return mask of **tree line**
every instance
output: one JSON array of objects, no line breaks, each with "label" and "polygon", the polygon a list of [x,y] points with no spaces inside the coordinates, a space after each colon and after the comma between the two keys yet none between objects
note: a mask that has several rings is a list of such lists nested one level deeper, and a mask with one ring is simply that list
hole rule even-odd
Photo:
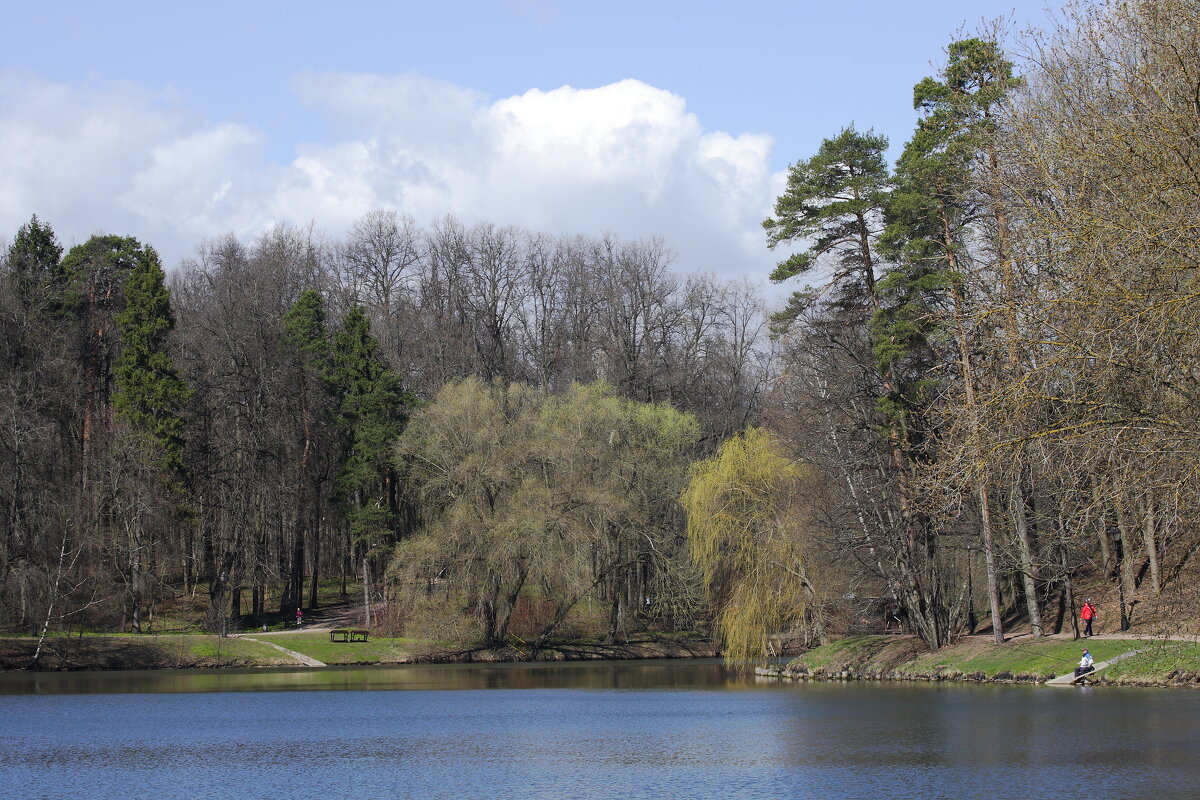
[{"label": "tree line", "polygon": [[[366,214],[341,241],[324,241],[309,231],[280,226],[247,243],[230,236],[205,243],[167,278],[153,248],[128,237],[98,236],[64,254],[50,226],[35,217],[21,228],[4,254],[0,309],[4,332],[3,455],[0,500],[5,519],[0,577],[5,623],[30,630],[148,629],[163,598],[206,597],[211,630],[222,620],[316,607],[321,580],[364,585],[368,599],[384,597],[393,547],[427,525],[448,502],[433,496],[411,454],[397,461],[394,451],[411,415],[432,420],[455,388],[566,397],[586,383],[600,410],[619,401],[678,408],[696,431],[684,437],[694,449],[720,440],[755,416],[769,373],[760,298],[747,284],[671,273],[669,250],[660,242],[554,236],[485,224],[468,227],[450,217],[424,229],[393,211]],[[617,542],[622,567],[601,566],[605,598],[623,597],[614,626],[641,611],[642,592],[677,562],[682,528],[674,502],[686,462],[680,446],[667,449],[677,463],[657,467],[678,477],[650,504],[675,522],[673,539],[650,556],[643,544]],[[617,521],[587,523],[616,536]]]}]

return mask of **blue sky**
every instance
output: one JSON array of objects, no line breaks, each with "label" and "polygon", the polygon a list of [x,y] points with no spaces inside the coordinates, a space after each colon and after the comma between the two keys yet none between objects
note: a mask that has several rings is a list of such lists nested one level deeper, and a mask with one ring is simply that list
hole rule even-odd
[{"label": "blue sky", "polygon": [[933,70],[955,32],[1004,13],[1019,27],[1046,22],[1042,2],[742,2],[575,3],[534,0],[456,3],[268,2],[5,3],[5,45],[0,54],[0,236],[8,236],[34,211],[52,223],[69,244],[99,230],[136,235],[157,245],[173,265],[201,239],[230,231],[249,237],[273,222],[310,223],[334,237],[372,206],[394,207],[426,224],[444,214],[562,232],[662,235],[679,254],[677,268],[755,277],[764,273],[777,256],[766,251],[758,225],[782,185],[783,170],[850,122],[886,133],[896,153],[912,128],[911,86]]}]

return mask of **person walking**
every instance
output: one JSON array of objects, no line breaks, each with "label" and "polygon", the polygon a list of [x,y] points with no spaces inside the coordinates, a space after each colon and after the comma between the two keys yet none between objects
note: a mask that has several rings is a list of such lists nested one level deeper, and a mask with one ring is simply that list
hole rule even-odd
[{"label": "person walking", "polygon": [[301,606],[297,606],[296,611],[296,623],[297,627],[303,626],[302,625],[303,614]]},{"label": "person walking", "polygon": [[1082,656],[1079,665],[1074,671],[1074,676],[1077,678],[1094,670],[1094,660],[1088,649],[1083,649]]},{"label": "person walking", "polygon": [[1079,616],[1084,623],[1085,628],[1083,633],[1084,637],[1089,637],[1093,636],[1093,631],[1092,627],[1093,621],[1097,615],[1096,609],[1089,598],[1084,602]]}]

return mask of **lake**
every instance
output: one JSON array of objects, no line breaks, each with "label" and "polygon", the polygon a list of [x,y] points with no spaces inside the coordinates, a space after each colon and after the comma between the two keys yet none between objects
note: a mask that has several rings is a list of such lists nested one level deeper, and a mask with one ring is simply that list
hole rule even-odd
[{"label": "lake", "polygon": [[1108,689],[869,683],[780,683],[731,674],[715,661],[381,667],[348,669],[36,674],[0,674],[0,798],[535,798],[585,800],[602,798],[1195,798],[1200,790],[1200,692],[1184,689]]}]

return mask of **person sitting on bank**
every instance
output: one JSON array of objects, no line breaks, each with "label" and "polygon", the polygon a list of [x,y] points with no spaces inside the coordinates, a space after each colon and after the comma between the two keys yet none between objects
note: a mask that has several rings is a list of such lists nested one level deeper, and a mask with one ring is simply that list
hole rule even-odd
[{"label": "person sitting on bank", "polygon": [[1084,648],[1079,665],[1074,671],[1074,676],[1077,678],[1094,670],[1094,661],[1092,656],[1088,650]]}]

